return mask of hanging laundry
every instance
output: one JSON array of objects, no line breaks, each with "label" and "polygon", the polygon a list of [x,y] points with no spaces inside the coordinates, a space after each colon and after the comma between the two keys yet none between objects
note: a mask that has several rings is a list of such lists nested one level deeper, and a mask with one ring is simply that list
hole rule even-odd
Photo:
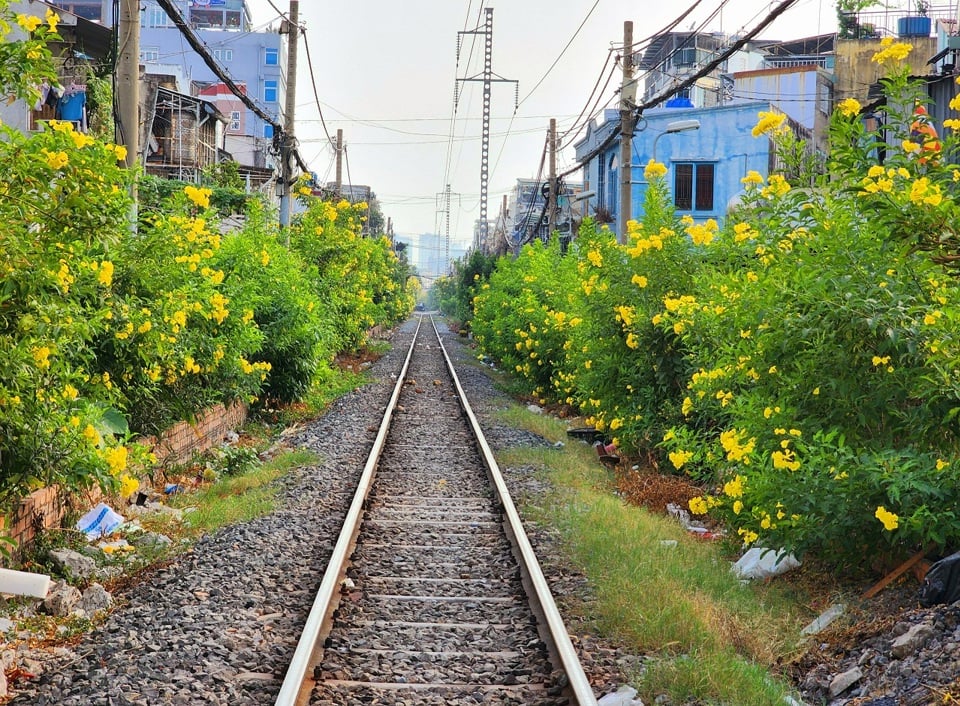
[{"label": "hanging laundry", "polygon": [[86,129],[86,85],[71,83],[66,89],[57,106],[57,117],[62,120],[69,121],[76,123],[79,130],[85,133]]}]

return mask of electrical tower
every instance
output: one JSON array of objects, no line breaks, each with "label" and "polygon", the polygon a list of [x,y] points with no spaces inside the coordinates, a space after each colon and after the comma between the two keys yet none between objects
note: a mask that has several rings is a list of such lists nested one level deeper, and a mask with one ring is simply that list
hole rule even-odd
[{"label": "electrical tower", "polygon": [[488,232],[487,207],[489,168],[489,154],[491,95],[492,83],[497,82],[513,83],[515,87],[515,111],[518,106],[518,81],[504,78],[492,72],[493,7],[486,7],[485,12],[485,21],[483,27],[468,31],[458,32],[457,59],[459,63],[460,46],[459,35],[484,35],[484,66],[482,75],[456,79],[454,110],[458,104],[458,82],[483,82],[482,137],[481,142],[480,229],[478,234],[480,242],[475,242],[473,247],[478,248],[482,243],[486,243]]},{"label": "electrical tower", "polygon": [[442,273],[448,276],[452,274],[450,255],[450,218],[451,204],[454,196],[460,204],[461,193],[452,192],[449,182],[445,187],[445,191],[436,194],[436,198],[438,205],[437,212],[444,215],[444,258],[443,262]]}]

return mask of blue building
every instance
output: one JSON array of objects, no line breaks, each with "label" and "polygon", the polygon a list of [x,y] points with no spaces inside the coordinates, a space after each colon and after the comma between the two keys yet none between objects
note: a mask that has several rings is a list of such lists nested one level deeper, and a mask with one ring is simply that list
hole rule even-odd
[{"label": "blue building", "polygon": [[[666,178],[674,205],[679,215],[690,215],[699,222],[711,218],[721,221],[743,188],[741,180],[750,171],[756,171],[765,177],[769,174],[773,158],[772,142],[765,136],[758,138],[751,135],[760,111],[772,111],[771,103],[762,101],[746,101],[708,108],[660,108],[647,111],[639,121],[633,140],[631,172],[631,219],[642,218],[647,184],[644,177],[644,167],[652,159],[667,166]],[[619,218],[620,168],[620,143],[618,138],[584,164],[584,193],[589,195],[587,213],[615,228]],[[577,160],[582,162],[619,127],[620,117],[617,110],[606,110],[603,124],[591,123],[583,140],[575,144]]]}]

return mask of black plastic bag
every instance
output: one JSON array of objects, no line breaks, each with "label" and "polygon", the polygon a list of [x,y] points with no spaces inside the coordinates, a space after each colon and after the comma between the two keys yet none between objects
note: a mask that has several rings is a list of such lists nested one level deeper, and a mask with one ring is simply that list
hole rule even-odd
[{"label": "black plastic bag", "polygon": [[938,561],[931,566],[926,575],[919,591],[919,601],[922,607],[929,607],[936,604],[952,604],[960,599],[960,551]]}]

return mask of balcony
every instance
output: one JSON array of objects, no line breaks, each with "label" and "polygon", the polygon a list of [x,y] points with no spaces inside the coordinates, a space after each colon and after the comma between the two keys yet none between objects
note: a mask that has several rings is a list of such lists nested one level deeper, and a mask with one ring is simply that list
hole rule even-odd
[{"label": "balcony", "polygon": [[957,4],[945,4],[941,5],[930,5],[923,13],[910,9],[899,8],[883,9],[869,9],[854,13],[839,13],[839,37],[849,39],[877,39],[887,37],[902,38],[927,37],[936,32],[938,24],[950,27],[949,34],[956,34],[957,20]]}]

